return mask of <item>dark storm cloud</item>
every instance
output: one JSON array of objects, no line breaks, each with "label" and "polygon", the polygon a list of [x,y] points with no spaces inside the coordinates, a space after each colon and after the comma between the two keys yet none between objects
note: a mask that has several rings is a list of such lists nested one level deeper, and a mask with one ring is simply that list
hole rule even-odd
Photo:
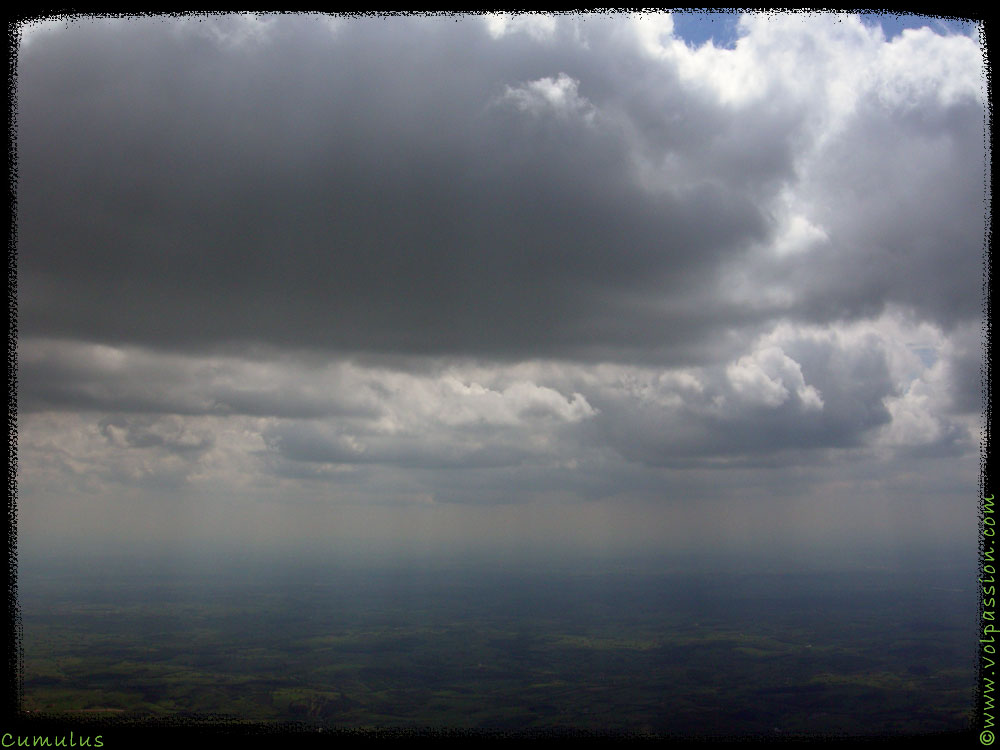
[{"label": "dark storm cloud", "polygon": [[[572,44],[528,45],[522,38],[491,40],[478,20],[350,21],[333,34],[315,19],[274,19],[265,38],[230,46],[150,20],[93,23],[66,35],[40,35],[23,53],[19,71],[19,323],[22,333],[182,347],[259,340],[294,345],[424,353],[475,352],[501,355],[654,349],[696,341],[711,323],[711,301],[698,295],[719,261],[764,238],[768,225],[759,203],[792,165],[787,141],[757,142],[770,125],[785,133],[789,127],[762,108],[748,113],[750,128],[721,118],[696,97],[684,97],[674,75],[649,69],[628,88],[621,84],[637,57],[605,30],[591,36],[610,55],[599,58]],[[682,155],[671,183],[647,189],[633,175],[636,152]],[[572,85],[564,99],[546,97],[545,81]],[[676,298],[688,311],[682,319],[657,305]]]},{"label": "dark storm cloud", "polygon": [[[552,356],[691,364],[710,356],[705,347],[727,329],[759,326],[778,315],[817,322],[878,316],[887,304],[900,303],[948,326],[978,312],[978,295],[970,290],[982,253],[982,105],[962,92],[941,103],[933,86],[865,92],[805,163],[797,152],[815,135],[808,101],[787,82],[770,84],[769,97],[722,105],[708,87],[683,82],[676,64],[647,60],[619,18],[562,19],[549,40],[516,33],[492,40],[481,19],[345,20],[336,30],[316,17],[274,18],[260,26],[226,17],[174,24],[146,19],[84,23],[67,33],[39,32],[19,62],[19,326],[23,334],[201,349],[251,342],[380,353]],[[775,237],[774,197],[795,182],[828,234],[824,246],[793,257],[748,256],[748,250]],[[721,268],[743,268],[757,284],[781,283],[795,294],[778,304],[727,301],[717,282]]]}]

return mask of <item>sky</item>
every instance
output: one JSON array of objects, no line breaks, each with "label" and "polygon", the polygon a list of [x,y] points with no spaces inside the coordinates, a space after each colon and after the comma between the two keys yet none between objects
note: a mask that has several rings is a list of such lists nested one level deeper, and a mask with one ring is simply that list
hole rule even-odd
[{"label": "sky", "polygon": [[982,413],[983,262],[986,207],[985,78],[977,25],[931,18],[782,13],[689,17],[645,13],[357,18],[311,15],[226,15],[52,19],[23,26],[17,61],[18,524],[20,550],[250,548],[296,550],[352,545],[408,550],[773,551],[879,548],[975,549]]}]

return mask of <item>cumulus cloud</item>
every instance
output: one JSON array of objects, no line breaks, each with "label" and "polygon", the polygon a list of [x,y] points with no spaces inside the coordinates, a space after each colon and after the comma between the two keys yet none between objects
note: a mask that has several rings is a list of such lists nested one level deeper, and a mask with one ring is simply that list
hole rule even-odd
[{"label": "cumulus cloud", "polygon": [[551,37],[556,29],[556,21],[554,17],[542,14],[487,14],[484,18],[487,30],[495,40],[508,34],[519,33],[525,33],[537,40],[543,40]]},{"label": "cumulus cloud", "polygon": [[557,78],[547,77],[516,87],[507,86],[502,101],[508,101],[521,111],[539,114],[549,111],[564,117],[578,115],[588,122],[593,120],[595,113],[593,105],[578,93],[579,82],[561,72]]},{"label": "cumulus cloud", "polygon": [[756,487],[806,487],[802,472],[869,471],[868,495],[892,493],[930,460],[952,461],[936,478],[957,485],[976,451],[980,394],[985,105],[982,50],[973,36],[912,28],[894,37],[848,13],[741,15],[732,44],[688,43],[670,13],[632,15],[507,15],[378,19],[246,14],[172,19],[85,19],[42,24],[22,36],[17,76],[19,407],[22,481],[29,494],[58,493],[58,487],[172,487],[207,493],[325,497],[327,502],[513,503],[641,497],[667,503]]},{"label": "cumulus cloud", "polygon": [[751,355],[742,357],[737,362],[727,368],[727,376],[734,390],[743,398],[751,402],[757,402],[774,407],[786,402],[793,394],[797,397],[802,408],[806,410],[822,409],[823,401],[815,387],[805,384],[799,364],[789,357],[778,347],[771,346],[755,352]]}]

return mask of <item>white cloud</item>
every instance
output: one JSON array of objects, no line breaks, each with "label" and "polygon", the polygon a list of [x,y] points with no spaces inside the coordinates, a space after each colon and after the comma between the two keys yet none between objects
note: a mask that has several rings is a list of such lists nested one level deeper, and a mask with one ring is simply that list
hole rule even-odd
[{"label": "white cloud", "polygon": [[576,115],[589,122],[593,120],[596,112],[592,104],[578,93],[579,81],[571,78],[563,72],[556,77],[546,77],[514,87],[507,86],[502,99],[510,102],[520,110],[537,115],[547,112],[552,112],[559,116],[565,117]]},{"label": "white cloud", "polygon": [[818,410],[823,408],[823,401],[816,388],[805,383],[799,363],[788,356],[778,346],[767,346],[741,358],[727,367],[726,373],[730,383],[738,395],[749,403],[758,403],[771,407],[776,407],[786,402],[794,391],[803,410]]},{"label": "white cloud", "polygon": [[674,24],[672,16],[668,13],[640,13],[631,15],[629,20],[639,43],[640,48],[648,55],[655,57],[662,57],[668,54],[668,48],[675,44],[684,44],[673,37]]},{"label": "white cloud", "polygon": [[985,103],[984,78],[974,74],[984,63],[982,51],[977,39],[962,35],[941,35],[925,27],[920,29],[907,29],[890,43],[879,46],[871,82],[872,87],[885,106],[907,110],[919,109],[931,105],[949,107],[964,99],[973,98]]},{"label": "white cloud", "polygon": [[516,15],[508,14],[487,14],[482,17],[491,36],[495,39],[499,39],[509,34],[525,33],[535,40],[545,40],[551,38],[556,29],[556,19],[549,15],[533,13]]}]

